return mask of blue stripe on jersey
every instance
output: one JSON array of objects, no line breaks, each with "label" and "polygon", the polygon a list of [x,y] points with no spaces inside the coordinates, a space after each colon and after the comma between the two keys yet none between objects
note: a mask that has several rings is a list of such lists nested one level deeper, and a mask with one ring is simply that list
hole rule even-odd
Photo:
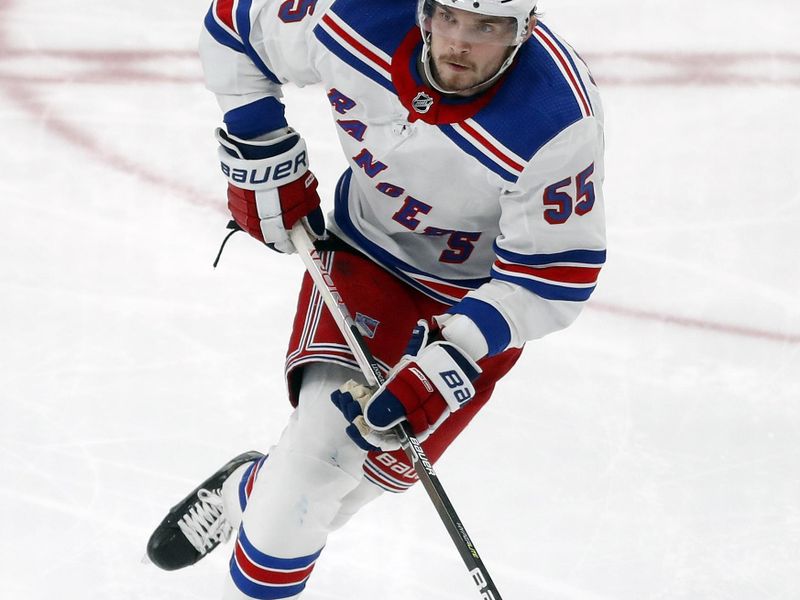
[{"label": "blue stripe on jersey", "polygon": [[213,38],[219,43],[233,50],[245,54],[245,49],[241,42],[222,28],[216,21],[214,15],[214,7],[213,3],[204,20],[204,24],[206,29]]},{"label": "blue stripe on jersey", "polygon": [[242,139],[252,139],[258,136],[280,128],[287,127],[288,123],[285,118],[285,107],[276,97],[267,97],[229,111],[225,114],[224,119],[228,133]]},{"label": "blue stripe on jersey", "polygon": [[455,304],[453,299],[442,295],[416,281],[406,273],[421,275],[448,284],[475,289],[489,280],[489,278],[458,280],[449,280],[438,277],[415,268],[398,259],[378,245],[366,238],[356,227],[349,214],[349,188],[352,175],[352,170],[348,168],[338,182],[335,195],[334,218],[336,223],[347,236],[356,244],[357,248],[384,267],[401,280],[430,297],[449,306]]},{"label": "blue stripe on jersey", "polygon": [[495,307],[488,303],[474,298],[464,298],[446,312],[453,314],[461,314],[467,316],[477,325],[487,342],[489,356],[497,355],[507,348],[511,340],[511,332],[509,324],[503,315]]},{"label": "blue stripe on jersey", "polygon": [[577,302],[588,300],[596,286],[574,288],[540,282],[522,277],[517,277],[499,272],[492,268],[491,273],[493,278],[499,280],[506,281],[522,287],[547,300],[551,300]]},{"label": "blue stripe on jersey", "polygon": [[391,92],[397,93],[391,81],[382,75],[377,71],[341,45],[318,24],[314,31],[315,35],[319,41],[335,55],[351,67],[382,86]]},{"label": "blue stripe on jersey", "polygon": [[274,83],[279,84],[282,83],[277,76],[267,67],[250,42],[251,23],[250,22],[250,9],[252,4],[252,0],[239,0],[235,16],[237,28],[244,45],[244,52],[264,75]]},{"label": "blue stripe on jersey", "polygon": [[408,0],[372,0],[368,2],[348,0],[339,0],[331,6],[332,11],[366,39],[389,55],[392,56],[411,28],[416,27],[416,2]]},{"label": "blue stripe on jersey", "polygon": [[571,250],[549,254],[521,254],[501,249],[496,242],[493,247],[496,255],[505,261],[526,265],[541,266],[556,263],[581,263],[589,265],[603,265],[606,260],[606,250],[587,250],[583,249]]},{"label": "blue stripe on jersey", "polygon": [[576,75],[578,81],[586,98],[590,108],[593,113],[593,108],[589,94],[575,62],[572,57],[573,49],[565,44],[547,27],[543,23],[539,22],[538,26],[539,26],[550,35],[557,45],[566,56]]},{"label": "blue stripe on jersey", "polygon": [[518,174],[505,169],[501,166],[489,158],[485,152],[483,152],[466,140],[463,136],[459,135],[451,125],[446,125],[442,124],[438,125],[439,129],[463,151],[477,159],[483,165],[497,174],[505,180],[514,183],[518,180]]},{"label": "blue stripe on jersey", "polygon": [[570,84],[545,48],[534,37],[526,42],[520,50],[513,65],[492,102],[472,118],[500,143],[518,156],[528,161],[541,148],[565,129],[583,118],[583,112]]}]

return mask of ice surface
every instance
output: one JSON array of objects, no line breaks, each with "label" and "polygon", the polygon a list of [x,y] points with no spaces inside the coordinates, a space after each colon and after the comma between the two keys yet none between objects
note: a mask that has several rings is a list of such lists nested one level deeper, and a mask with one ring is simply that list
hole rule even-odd
[{"label": "ice surface", "polygon": [[[597,4],[568,0],[542,3],[549,25],[569,38],[593,66],[606,104],[609,260],[591,304],[574,327],[528,346],[522,364],[500,386],[489,407],[440,462],[437,470],[505,598],[591,600],[800,599],[800,268],[798,165],[800,158],[800,51],[796,31],[800,10],[796,3],[609,1]],[[210,269],[226,221],[211,132],[220,119],[213,97],[203,89],[193,47],[206,2],[0,1],[0,124],[3,134],[0,186],[0,462],[0,597],[12,599],[215,599],[226,571],[226,550],[185,572],[165,573],[140,562],[149,533],[172,503],[232,455],[271,444],[289,413],[282,380],[282,361],[302,266],[298,260],[264,252],[244,236],[232,239],[217,271]],[[332,538],[306,593],[308,600],[478,597],[422,488],[401,497],[383,497]],[[323,195],[328,200],[342,166],[322,90],[287,88],[289,120],[307,137]]]}]

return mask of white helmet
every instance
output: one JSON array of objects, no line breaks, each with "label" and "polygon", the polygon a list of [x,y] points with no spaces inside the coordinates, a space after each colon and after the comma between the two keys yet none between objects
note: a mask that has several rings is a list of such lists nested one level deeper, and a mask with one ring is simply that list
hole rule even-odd
[{"label": "white helmet", "polygon": [[418,0],[418,19],[421,26],[425,16],[431,16],[434,4],[466,11],[483,15],[499,17],[509,17],[516,20],[516,39],[518,44],[524,41],[530,21],[536,7],[537,0]]},{"label": "white helmet", "polygon": [[[437,10],[447,11],[448,8],[493,17],[509,20],[508,27],[501,31],[495,28],[494,39],[479,39],[485,43],[496,43],[508,46],[512,49],[508,57],[491,79],[479,85],[484,86],[495,81],[511,64],[517,52],[528,36],[529,27],[535,11],[537,0],[418,0],[417,19],[424,42],[422,61],[425,73],[431,85],[440,92],[447,93],[451,91],[440,88],[430,72],[430,43],[431,33],[434,26],[432,22]],[[484,34],[476,32],[470,41],[477,41],[477,37]]]}]

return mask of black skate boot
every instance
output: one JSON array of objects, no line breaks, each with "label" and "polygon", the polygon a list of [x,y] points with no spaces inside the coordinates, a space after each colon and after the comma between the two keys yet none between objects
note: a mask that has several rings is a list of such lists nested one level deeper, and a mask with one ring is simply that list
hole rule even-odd
[{"label": "black skate boot", "polygon": [[263,458],[263,454],[251,450],[232,459],[172,508],[152,534],[147,545],[147,556],[157,566],[165,570],[176,570],[196,563],[223,541],[227,541],[231,534],[232,528],[222,515],[222,504],[221,489],[224,482],[240,465]]}]

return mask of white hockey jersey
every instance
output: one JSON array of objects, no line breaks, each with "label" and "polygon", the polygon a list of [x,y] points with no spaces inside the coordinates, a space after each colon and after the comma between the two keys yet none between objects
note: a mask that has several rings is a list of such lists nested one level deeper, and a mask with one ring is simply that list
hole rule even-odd
[{"label": "white hockey jersey", "polygon": [[215,0],[206,17],[200,48],[208,88],[217,94],[228,132],[247,139],[286,126],[280,92],[281,83],[318,84],[327,92],[341,144],[350,166],[337,185],[335,207],[327,222],[331,231],[412,286],[453,307],[443,321],[447,337],[466,348],[475,358],[495,354],[564,327],[575,319],[592,292],[606,256],[603,202],[603,117],[600,96],[586,66],[574,50],[540,22],[510,69],[493,88],[473,98],[446,97],[425,86],[415,67],[423,44],[415,18],[415,0]]}]

